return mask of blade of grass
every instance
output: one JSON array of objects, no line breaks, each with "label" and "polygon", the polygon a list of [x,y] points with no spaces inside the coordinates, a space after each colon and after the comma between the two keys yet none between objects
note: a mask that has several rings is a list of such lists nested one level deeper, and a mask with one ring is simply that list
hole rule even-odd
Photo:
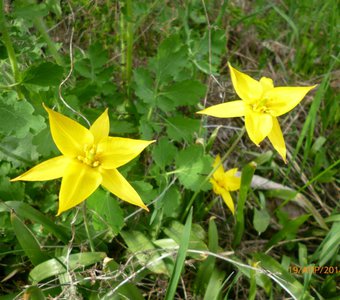
[{"label": "blade of grass", "polygon": [[238,200],[237,206],[236,217],[236,221],[235,232],[234,236],[233,247],[237,247],[240,243],[244,232],[244,211],[245,203],[247,196],[256,167],[256,163],[252,162],[243,167],[241,178],[241,183]]},{"label": "blade of grass", "polygon": [[185,261],[186,256],[188,247],[189,245],[191,229],[192,221],[192,208],[191,208],[184,227],[183,233],[181,239],[180,247],[178,251],[176,260],[174,268],[172,273],[170,279],[169,285],[165,296],[165,300],[170,300],[174,299],[177,287]]},{"label": "blade of grass", "polygon": [[[317,119],[317,114],[318,114],[322,99],[323,99],[330,82],[330,75],[335,63],[334,61],[333,63],[324,77],[319,87],[318,88],[315,96],[309,111],[308,115],[301,132],[298,140],[297,145],[292,156],[292,161],[294,161],[299,151],[303,144],[304,139],[306,138],[306,141],[304,151],[304,158],[301,167],[303,170],[307,158],[311,149],[312,143],[312,139],[314,134],[314,130]],[[289,164],[286,174],[285,178],[289,178],[289,174],[293,165],[294,164]],[[282,183],[285,184],[285,182]]]}]

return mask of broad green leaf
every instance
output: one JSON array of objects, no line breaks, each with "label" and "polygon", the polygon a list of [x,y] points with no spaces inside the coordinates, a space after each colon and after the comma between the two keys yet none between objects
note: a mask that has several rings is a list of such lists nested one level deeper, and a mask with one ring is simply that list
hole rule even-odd
[{"label": "broad green leaf", "polygon": [[155,96],[154,91],[153,80],[151,75],[149,71],[143,68],[139,68],[134,71],[134,76],[133,76],[135,83],[135,93],[144,103],[149,104],[153,106],[155,105]]},{"label": "broad green leaf", "polygon": [[156,144],[154,147],[153,152],[153,156],[152,156],[156,164],[160,166],[163,170],[167,165],[169,165],[174,161],[176,153],[177,153],[177,149],[171,141],[166,137],[160,137],[162,138],[158,139]]},{"label": "broad green leaf", "polygon": [[176,171],[178,175],[179,181],[188,189],[195,191],[199,190],[199,189],[204,191],[208,190],[212,187],[208,181],[205,185],[201,185],[202,182],[210,172],[212,168],[213,159],[209,155],[204,155],[203,148],[198,145],[193,145],[177,153],[175,161],[176,167]]},{"label": "broad green leaf", "polygon": [[[18,101],[17,96],[15,92],[9,92],[4,94],[0,95],[0,133],[7,135],[11,135],[19,138],[23,138],[27,135],[30,130],[34,131],[36,133],[42,130],[46,125],[43,117],[34,115],[34,108],[30,103],[25,100]],[[4,145],[3,141],[1,145]]]},{"label": "broad green leaf", "polygon": [[68,256],[62,256],[48,260],[38,265],[29,273],[29,277],[30,281],[34,284],[38,283],[48,278],[53,276],[57,276],[64,273],[68,270],[73,271],[77,269],[82,269],[88,266],[102,261],[107,255],[103,252],[86,252],[82,253],[72,254]]},{"label": "broad green leaf", "polygon": [[43,156],[46,157],[51,156],[51,154],[59,155],[59,151],[56,146],[52,138],[50,131],[50,129],[46,127],[45,129],[44,129],[39,133],[34,136],[32,142],[36,147],[37,151]]},{"label": "broad green leaf", "polygon": [[[180,236],[181,237],[184,229],[184,225],[179,222],[175,220],[168,225],[168,226],[163,229],[164,233],[170,238],[174,240],[179,246],[181,242]],[[200,235],[199,229],[195,226],[192,226],[192,228],[190,236],[189,247],[190,249],[207,251],[208,249],[207,245],[204,242]],[[199,258],[201,258],[200,255],[194,254],[188,254],[192,257]]]},{"label": "broad green leaf", "polygon": [[176,217],[180,213],[181,199],[181,194],[177,186],[171,186],[168,190],[164,195],[162,199],[163,209],[164,216],[169,217]]},{"label": "broad green leaf", "polygon": [[37,239],[32,232],[13,211],[11,214],[11,222],[16,236],[18,240],[20,245],[32,263],[32,264],[37,265],[46,260],[48,257],[41,249],[41,247]]},{"label": "broad green leaf", "polygon": [[101,189],[97,189],[87,200],[88,208],[93,210],[94,212],[92,215],[93,226],[95,230],[101,230],[106,229],[108,225],[114,235],[117,235],[120,231],[124,224],[123,212],[118,203],[109,193]]},{"label": "broad green leaf", "polygon": [[5,202],[0,202],[0,212],[4,211],[11,212],[12,209],[18,217],[19,216],[22,219],[27,219],[35,223],[42,225],[45,229],[63,242],[67,244],[70,238],[70,233],[63,227],[58,226],[47,217],[43,214],[29,205],[23,202],[17,201],[9,201]]},{"label": "broad green leaf", "polygon": [[187,117],[181,116],[175,116],[177,117],[173,117],[167,118],[166,123],[167,133],[169,138],[174,140],[177,141],[181,141],[183,140],[187,142],[191,142],[196,132],[197,134],[200,128],[200,120],[196,119],[192,119]]},{"label": "broad green leaf", "polygon": [[153,186],[149,183],[145,181],[141,180],[139,181],[132,181],[130,182],[131,184],[140,196],[142,198],[143,202],[147,204],[157,196],[157,191],[153,189]]},{"label": "broad green leaf", "polygon": [[221,299],[221,295],[223,287],[223,281],[226,275],[225,272],[221,271],[217,268],[214,268],[211,274],[208,279],[208,283],[205,294],[203,299],[206,300],[217,300]]},{"label": "broad green leaf", "polygon": [[61,81],[63,76],[63,72],[64,72],[62,67],[56,64],[49,62],[44,62],[37,65],[32,65],[26,70],[23,75],[23,84],[31,84],[41,86],[58,86]]},{"label": "broad green leaf", "polygon": [[41,289],[37,286],[33,285],[34,286],[29,286],[24,292],[24,294],[23,299],[38,300],[42,300],[46,299]]},{"label": "broad green leaf", "polygon": [[148,269],[157,274],[164,274],[168,275],[169,273],[168,269],[164,261],[159,259],[161,255],[154,243],[145,235],[143,233],[136,231],[121,231],[120,234],[124,240],[128,247],[128,250],[136,256],[138,260],[142,265],[149,264]]},{"label": "broad green leaf", "polygon": [[184,266],[190,239],[192,220],[192,207],[185,223],[181,238],[180,239],[180,246],[177,255],[174,268],[170,278],[170,280],[165,297],[165,300],[170,300],[174,299],[174,298],[179,280]]},{"label": "broad green leaf", "polygon": [[165,96],[173,101],[175,107],[180,106],[191,105],[195,105],[205,96],[206,90],[206,86],[198,81],[194,80],[187,80],[175,83],[167,88],[161,92],[161,95]]},{"label": "broad green leaf", "polygon": [[253,222],[255,230],[260,234],[266,230],[270,222],[270,216],[267,210],[265,209],[263,209],[259,210],[255,208],[254,211],[254,217]]},{"label": "broad green leaf", "polygon": [[186,47],[183,46],[183,43],[180,39],[179,35],[172,35],[161,42],[160,46],[159,46],[156,58],[150,60],[150,65],[151,69],[155,68],[156,72],[156,76],[157,80],[161,83],[165,81],[169,81],[170,79],[175,77],[188,64],[187,51]]},{"label": "broad green leaf", "polygon": [[92,69],[96,70],[102,67],[107,63],[108,59],[108,52],[100,43],[96,42],[89,47],[88,54],[91,64]]}]

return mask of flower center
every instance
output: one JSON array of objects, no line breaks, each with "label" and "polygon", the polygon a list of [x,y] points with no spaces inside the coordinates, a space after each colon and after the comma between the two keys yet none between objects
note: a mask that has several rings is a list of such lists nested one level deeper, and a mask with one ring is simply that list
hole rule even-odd
[{"label": "flower center", "polygon": [[80,161],[91,167],[97,167],[100,165],[100,161],[97,159],[96,155],[97,149],[96,145],[88,146],[90,145],[84,145],[83,154],[84,155],[78,155],[77,158]]},{"label": "flower center", "polygon": [[268,99],[266,98],[264,98],[255,103],[250,105],[251,109],[256,112],[261,113],[265,113],[270,114],[271,112],[271,111],[266,105],[268,101]]}]

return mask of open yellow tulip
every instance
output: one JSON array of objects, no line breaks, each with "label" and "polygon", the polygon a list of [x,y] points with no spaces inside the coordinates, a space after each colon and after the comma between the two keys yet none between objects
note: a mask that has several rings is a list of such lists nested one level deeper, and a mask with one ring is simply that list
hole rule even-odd
[{"label": "open yellow tulip", "polygon": [[225,172],[219,155],[217,155],[214,162],[213,167],[216,168],[219,164],[219,166],[213,174],[212,178],[210,178],[210,181],[213,186],[213,190],[216,195],[221,195],[224,201],[232,213],[234,214],[235,209],[234,208],[234,204],[231,196],[229,191],[235,191],[240,189],[240,185],[241,181],[240,177],[236,177],[237,168],[231,169]]},{"label": "open yellow tulip", "polygon": [[102,114],[93,124],[89,129],[67,117],[50,109],[44,105],[45,110],[48,111],[51,134],[55,143],[62,155],[48,160],[39,164],[11,181],[42,181],[56,179],[62,177],[61,186],[59,196],[59,204],[58,215],[67,210],[81,203],[95,191],[100,184],[112,193],[119,197],[120,199],[148,210],[138,194],[122,175],[118,172],[117,168],[127,163],[137,156],[150,144],[155,141],[148,141],[125,138],[113,137],[109,137],[109,120],[107,108]]},{"label": "open yellow tulip", "polygon": [[316,86],[300,87],[274,87],[272,79],[263,77],[258,81],[239,71],[234,68],[228,63],[234,88],[237,94],[242,100],[238,100],[215,105],[198,112],[199,114],[203,114],[221,118],[240,117],[244,116],[246,129],[250,139],[258,146],[267,136],[274,147],[286,162],[286,148],[283,136],[277,117],[282,115],[293,109],[305,96],[308,92]]}]

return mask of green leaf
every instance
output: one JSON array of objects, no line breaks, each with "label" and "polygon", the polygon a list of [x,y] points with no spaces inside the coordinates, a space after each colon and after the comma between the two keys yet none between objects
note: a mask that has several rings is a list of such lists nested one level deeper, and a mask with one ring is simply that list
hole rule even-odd
[{"label": "green leaf", "polygon": [[39,153],[40,154],[45,157],[51,156],[53,154],[58,155],[56,154],[60,153],[53,140],[51,134],[50,129],[46,127],[45,129],[44,129],[39,133],[34,136],[32,142],[36,147],[36,148]]},{"label": "green leaf", "polygon": [[158,49],[157,55],[154,59],[150,61],[150,65],[151,69],[155,68],[156,72],[156,76],[157,80],[161,83],[169,80],[177,76],[182,69],[188,65],[187,48],[183,47],[183,43],[178,35],[173,35],[163,40]]},{"label": "green leaf", "polygon": [[314,260],[318,260],[318,265],[321,266],[325,265],[328,262],[337,254],[339,250],[340,240],[340,222],[334,222],[330,230],[324,239],[315,252],[312,259]]},{"label": "green leaf", "polygon": [[99,42],[92,44],[89,48],[88,53],[91,64],[92,69],[94,70],[102,68],[107,62],[108,60],[108,52]]},{"label": "green leaf", "polygon": [[[181,237],[183,233],[184,227],[184,225],[179,222],[175,220],[173,220],[168,226],[163,229],[164,233],[170,238],[174,240],[178,245],[181,245]],[[191,249],[207,251],[208,249],[207,245],[204,243],[203,239],[200,235],[200,227],[196,226],[192,226],[192,229],[190,235],[189,248]],[[190,254],[191,257],[200,258],[200,255],[196,254]]]},{"label": "green leaf", "polygon": [[166,120],[167,133],[169,138],[174,140],[176,141],[180,141],[184,140],[188,142],[190,142],[193,138],[195,133],[199,133],[198,132],[200,128],[200,120],[196,119],[193,119],[182,116],[178,116],[174,117],[171,117]]},{"label": "green leaf", "polygon": [[242,171],[241,180],[241,184],[240,188],[238,201],[236,215],[236,222],[234,239],[233,244],[234,247],[238,245],[241,241],[244,231],[244,213],[245,203],[247,196],[256,167],[256,165],[253,161],[244,167]]},{"label": "green leaf", "polygon": [[17,96],[15,92],[10,92],[0,96],[0,133],[1,133],[7,136],[11,135],[20,138],[27,136],[28,132],[31,130],[36,133],[42,130],[46,126],[43,117],[34,115],[33,116],[34,110],[33,106],[25,100],[18,101]]},{"label": "green leaf", "polygon": [[49,62],[44,62],[37,65],[30,66],[23,74],[23,84],[31,84],[41,86],[58,86],[62,80],[63,74],[63,68],[56,64]]},{"label": "green leaf", "polygon": [[273,235],[266,245],[266,249],[270,248],[273,244],[274,245],[283,240],[287,240],[294,239],[300,226],[305,222],[307,221],[310,216],[311,215],[302,215],[292,220],[287,220],[284,225],[282,229]]},{"label": "green leaf", "polygon": [[[213,275],[215,269],[215,264],[216,258],[213,256],[208,256],[202,264],[200,264],[195,280],[195,287],[196,293],[203,295],[206,290],[205,295],[207,295],[207,291],[206,288],[210,281],[211,277],[219,275],[219,274]],[[213,217],[211,217],[209,221],[208,238],[209,238],[208,243],[209,250],[215,254],[218,250],[218,233],[216,225]],[[211,286],[215,283],[211,282]]]},{"label": "green leaf", "polygon": [[260,234],[266,230],[270,222],[270,216],[266,209],[263,209],[259,210],[255,208],[254,211],[254,217],[253,222],[255,230]]},{"label": "green leaf", "polygon": [[59,275],[64,273],[68,271],[73,271],[77,269],[82,269],[87,266],[94,264],[101,261],[106,257],[106,253],[102,252],[86,252],[82,253],[72,254],[68,256],[62,256],[48,260],[36,266],[29,274],[29,278],[32,283],[35,284],[44,280],[50,277]]},{"label": "green leaf", "polygon": [[16,236],[18,240],[20,245],[32,263],[32,264],[37,265],[46,260],[48,257],[42,250],[41,252],[41,247],[37,239],[32,232],[20,219],[16,214],[12,212],[11,215],[11,222]]},{"label": "green leaf", "polygon": [[153,154],[152,156],[156,164],[160,166],[160,168],[164,169],[167,165],[170,165],[173,161],[177,152],[177,149],[170,140],[166,137],[161,137],[157,142],[153,150]]},{"label": "green leaf", "polygon": [[18,1],[18,5],[13,6],[15,7],[15,8],[14,12],[15,16],[23,18],[30,20],[37,17],[43,17],[48,15],[48,11],[46,5],[43,3],[25,4],[29,1]]},{"label": "green leaf", "polygon": [[173,101],[175,107],[180,106],[192,105],[196,105],[205,95],[206,91],[206,86],[198,81],[194,80],[187,80],[175,83],[167,88],[161,92],[161,95],[165,96]]},{"label": "green leaf", "polygon": [[41,289],[37,286],[33,285],[34,286],[30,286],[25,290],[24,295],[24,299],[37,300],[42,300],[46,299]]},{"label": "green leaf", "polygon": [[120,231],[124,224],[123,212],[118,203],[116,199],[115,199],[107,192],[101,189],[97,189],[87,200],[87,204],[89,208],[93,209],[95,213],[93,213],[92,218],[93,222],[93,226],[95,230],[99,230],[106,229],[108,225],[114,235],[117,235]]},{"label": "green leaf", "polygon": [[221,294],[223,287],[223,281],[225,277],[225,272],[218,270],[220,269],[215,268],[211,274],[208,279],[208,283],[205,294],[203,299],[206,300],[217,300],[221,299]]},{"label": "green leaf", "polygon": [[134,76],[133,76],[135,83],[135,93],[138,98],[140,98],[143,102],[151,105],[155,105],[155,97],[153,84],[153,80],[149,71],[143,68],[139,68],[134,71]]},{"label": "green leaf", "polygon": [[175,162],[179,180],[184,187],[193,191],[201,190],[205,191],[211,189],[211,184],[208,182],[202,186],[201,183],[209,173],[212,169],[213,159],[209,156],[204,154],[203,148],[199,145],[192,145],[178,153]]},{"label": "green leaf", "polygon": [[285,291],[289,293],[294,299],[309,300],[314,299],[299,281],[294,278],[288,271],[273,258],[263,253],[254,253],[254,260],[260,262],[260,266],[273,274],[280,274],[275,276],[277,282],[278,281],[281,287],[284,287]]},{"label": "green leaf", "polygon": [[140,232],[136,231],[121,231],[120,234],[124,240],[127,245],[130,252],[134,254],[142,265],[149,264],[148,269],[157,274],[164,274],[168,275],[169,273],[168,269],[164,261],[159,259],[161,256],[155,245],[147,236]]},{"label": "green leaf", "polygon": [[178,216],[181,204],[181,194],[179,191],[177,186],[171,186],[165,194],[162,199],[164,216],[169,217],[174,217]]},{"label": "green leaf", "polygon": [[57,225],[48,218],[43,214],[29,205],[23,202],[17,201],[9,201],[0,203],[0,212],[5,211],[9,212],[14,211],[16,215],[23,219],[28,219],[32,222],[42,225],[45,229],[59,239],[64,243],[68,243],[70,236],[69,232],[64,228]]},{"label": "green leaf", "polygon": [[165,297],[166,300],[170,300],[174,299],[174,298],[179,280],[183,269],[188,248],[190,239],[192,220],[192,207],[187,218],[180,241],[180,246],[177,255],[174,268],[170,278],[170,280]]}]

